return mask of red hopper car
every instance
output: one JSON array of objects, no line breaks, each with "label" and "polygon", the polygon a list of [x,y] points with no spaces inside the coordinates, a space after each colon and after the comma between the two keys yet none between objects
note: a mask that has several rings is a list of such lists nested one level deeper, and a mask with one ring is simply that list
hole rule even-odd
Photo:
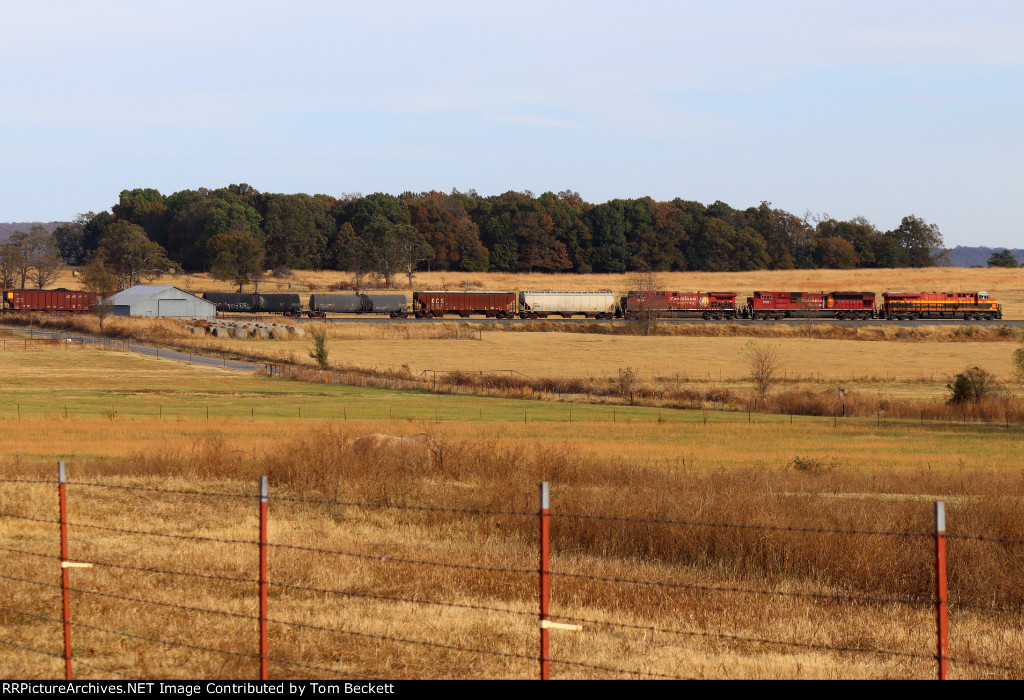
[{"label": "red hopper car", "polygon": [[419,291],[413,293],[413,307],[416,318],[427,318],[440,317],[446,314],[456,314],[464,318],[474,315],[484,315],[490,318],[512,318],[517,313],[517,298],[514,292]]},{"label": "red hopper car", "polygon": [[10,310],[28,312],[68,313],[83,313],[91,311],[97,299],[97,294],[90,292],[59,290],[9,290],[6,294],[5,305]]}]

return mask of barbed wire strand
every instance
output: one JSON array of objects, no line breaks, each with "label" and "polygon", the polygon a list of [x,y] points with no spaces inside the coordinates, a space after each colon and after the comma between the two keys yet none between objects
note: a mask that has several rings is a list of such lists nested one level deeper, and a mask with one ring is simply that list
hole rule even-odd
[{"label": "barbed wire strand", "polygon": [[299,497],[277,496],[272,496],[268,499],[275,502],[294,502],[306,504],[327,505],[333,505],[345,507],[389,509],[444,512],[478,515],[494,515],[538,517],[538,511],[514,511],[479,509],[438,506],[428,506],[401,504],[367,503],[350,502],[325,499],[311,499]]},{"label": "barbed wire strand", "polygon": [[234,544],[259,545],[260,543],[255,540],[242,540],[166,533],[162,533],[153,531],[141,531],[121,528],[117,528],[77,522],[68,522],[67,525],[74,527],[126,534],[169,538],[176,539],[209,542],[224,544]]},{"label": "barbed wire strand", "polygon": [[62,558],[58,555],[48,554],[26,550],[4,547],[0,546],[0,551],[4,551],[12,553],[43,558],[57,559],[59,560]]},{"label": "barbed wire strand", "polygon": [[76,486],[117,490],[124,490],[150,492],[173,495],[182,495],[223,498],[253,500],[259,500],[259,493],[245,494],[238,494],[192,490],[186,490],[164,489],[153,487],[107,484],[98,482],[82,481],[67,481],[68,486]]},{"label": "barbed wire strand", "polygon": [[956,664],[965,665],[995,670],[1001,670],[1019,673],[1024,673],[1024,667],[1018,666],[996,664],[992,663],[957,657],[948,657],[949,664]]},{"label": "barbed wire strand", "polygon": [[268,547],[278,549],[285,549],[358,558],[379,560],[383,563],[399,563],[441,567],[443,568],[464,569],[508,573],[523,573],[534,574],[538,573],[538,569],[521,569],[502,567],[485,567],[473,565],[411,559],[384,555],[376,555],[318,548],[297,545],[274,543],[269,543]]},{"label": "barbed wire strand", "polygon": [[60,521],[49,518],[40,518],[5,512],[0,512],[0,517],[8,518],[12,519],[51,524],[60,524]]},{"label": "barbed wire strand", "polygon": [[86,667],[87,668],[114,676],[117,676],[124,679],[138,681],[143,679],[135,677],[110,669],[100,667],[84,661],[74,656],[72,659],[73,664]]},{"label": "barbed wire strand", "polygon": [[405,603],[476,610],[532,617],[537,617],[537,611],[519,611],[511,609],[469,604],[449,603],[438,601],[364,593],[350,590],[319,588],[271,581],[267,584],[272,588],[277,587],[292,590],[359,598]]},{"label": "barbed wire strand", "polygon": [[[198,613],[213,614],[250,620],[256,620],[261,619],[255,615],[185,605],[151,600],[122,595],[72,587],[68,587],[66,590],[81,594],[106,598],[128,602],[158,606]],[[0,574],[0,579],[32,584],[42,587],[59,589],[63,590],[63,585],[16,577]]]},{"label": "barbed wire strand", "polygon": [[663,524],[713,528],[744,529],[801,533],[856,535],[873,536],[914,537],[934,537],[934,533],[902,531],[881,531],[816,528],[751,524],[726,523],[649,518],[643,518],[551,512],[550,517],[555,518],[586,519],[636,523],[643,524]]},{"label": "barbed wire strand", "polygon": [[568,665],[595,670],[599,670],[626,675],[635,676],[646,676],[654,678],[673,680],[700,680],[696,678],[678,676],[648,671],[634,670],[624,669],[582,662],[550,658],[547,660],[553,664]]},{"label": "barbed wire strand", "polygon": [[913,605],[934,605],[934,601],[930,600],[895,598],[811,592],[793,592],[735,587],[720,587],[686,583],[614,578],[554,571],[548,571],[549,575],[554,576],[587,580],[610,583],[652,586],[679,589],[713,592],[816,599],[847,600],[878,603],[893,603]]},{"label": "barbed wire strand", "polygon": [[790,647],[804,649],[850,653],[871,654],[875,655],[925,659],[933,659],[934,655],[913,653],[879,649],[866,649],[782,640],[775,640],[722,633],[680,630],[641,625],[559,615],[551,615],[551,619],[586,624],[592,624],[674,635],[712,639],[719,639],[727,641],[752,643]]},{"label": "barbed wire strand", "polygon": [[52,657],[63,660],[64,658],[62,654],[46,651],[0,639],[0,644],[19,649],[28,652]]},{"label": "barbed wire strand", "polygon": [[329,674],[342,674],[340,675],[370,680],[373,680],[377,677],[368,676],[348,671],[344,671],[287,660],[272,656],[267,656],[268,662],[299,668],[306,670],[320,671]]},{"label": "barbed wire strand", "polygon": [[206,574],[191,572],[163,569],[151,567],[143,567],[93,560],[85,563],[90,563],[97,567],[140,572],[162,575],[190,577],[241,583],[259,583],[259,579],[255,579],[235,577],[213,574]]},{"label": "barbed wire strand", "polygon": [[423,640],[415,640],[391,636],[342,629],[291,621],[269,618],[268,622],[272,624],[278,624],[297,627],[325,632],[398,643],[429,647],[467,653],[474,653],[494,657],[521,659],[537,662],[537,657],[527,655],[468,647],[462,647]]},{"label": "barbed wire strand", "polygon": [[[77,627],[143,641],[175,647],[180,647],[200,651],[232,656],[259,659],[261,655],[214,648],[152,637],[116,630],[101,627],[71,620],[68,624]],[[63,620],[12,608],[0,607],[0,611],[9,612],[45,621],[64,624]]]},{"label": "barbed wire strand", "polygon": [[947,540],[977,541],[982,542],[1003,544],[1020,545],[1024,544],[1024,540],[1016,539],[994,537],[990,536],[968,535],[951,534],[947,533],[945,536]]}]

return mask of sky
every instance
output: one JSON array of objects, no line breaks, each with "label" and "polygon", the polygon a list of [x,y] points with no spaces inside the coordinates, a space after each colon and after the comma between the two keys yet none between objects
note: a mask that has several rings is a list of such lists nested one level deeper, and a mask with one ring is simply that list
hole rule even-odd
[{"label": "sky", "polygon": [[487,2],[378,0],[372,2],[181,0],[174,2],[5,0],[0,15],[0,221],[70,220],[79,212],[109,210],[122,190],[150,186],[164,193],[245,182],[264,192],[329,194],[475,189],[480,195],[573,190],[590,202],[645,196],[726,203],[741,209],[764,201],[798,215],[862,216],[888,231],[911,213],[939,226],[947,245],[1024,246],[1024,218],[1016,211],[1024,185],[1024,3],[975,1],[777,1]]}]

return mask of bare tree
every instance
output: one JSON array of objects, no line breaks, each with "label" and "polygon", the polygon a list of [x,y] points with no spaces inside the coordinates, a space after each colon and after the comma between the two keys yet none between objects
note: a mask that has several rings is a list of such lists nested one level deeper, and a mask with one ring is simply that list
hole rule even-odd
[{"label": "bare tree", "polygon": [[658,290],[658,281],[656,276],[651,270],[634,273],[629,279],[630,291],[636,291],[642,293],[637,298],[637,306],[632,309],[628,317],[641,331],[643,335],[652,335],[656,328],[659,310],[656,305],[654,292]]},{"label": "bare tree", "polygon": [[111,308],[108,298],[118,290],[117,276],[107,268],[102,257],[98,255],[93,255],[89,263],[82,272],[81,277],[82,283],[85,290],[97,294],[97,299],[93,306],[93,310],[99,322],[100,334],[104,332],[105,319],[109,315]]},{"label": "bare tree", "polygon": [[744,347],[749,377],[753,384],[755,393],[759,400],[763,403],[767,395],[776,381],[780,366],[779,348],[775,345],[748,341]]}]

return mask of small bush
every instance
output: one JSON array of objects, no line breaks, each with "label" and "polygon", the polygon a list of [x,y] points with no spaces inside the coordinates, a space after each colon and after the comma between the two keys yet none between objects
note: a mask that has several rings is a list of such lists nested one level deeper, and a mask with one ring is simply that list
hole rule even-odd
[{"label": "small bush", "polygon": [[976,403],[988,398],[996,396],[1000,389],[998,381],[992,373],[975,366],[957,374],[947,387],[951,394],[948,403],[953,404]]},{"label": "small bush", "polygon": [[817,475],[826,473],[835,469],[837,465],[833,459],[814,458],[797,456],[791,462],[789,466],[796,471],[809,474]]}]

